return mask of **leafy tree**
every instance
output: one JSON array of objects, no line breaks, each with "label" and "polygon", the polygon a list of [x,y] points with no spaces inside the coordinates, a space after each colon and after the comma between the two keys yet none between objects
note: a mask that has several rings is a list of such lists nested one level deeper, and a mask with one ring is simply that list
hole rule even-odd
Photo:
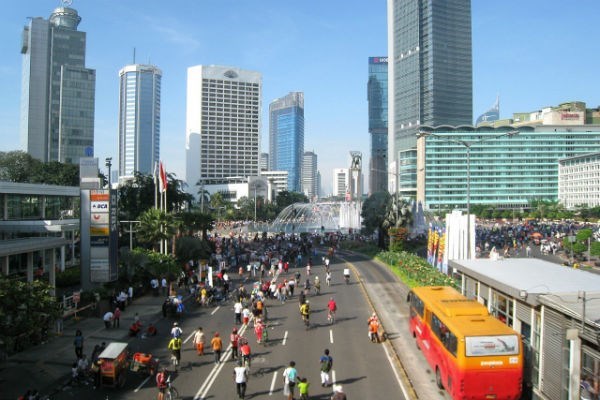
[{"label": "leafy tree", "polygon": [[176,178],[176,174],[172,173],[168,173],[167,176],[168,185],[167,186],[167,211],[179,211],[181,210],[190,209],[193,200],[193,196],[185,191],[187,184],[183,181]]},{"label": "leafy tree", "polygon": [[212,252],[211,247],[207,241],[196,238],[195,237],[185,236],[186,237],[181,237],[176,240],[176,250],[175,252],[177,260],[180,264],[184,263],[190,260],[208,259]]},{"label": "leafy tree", "polygon": [[0,152],[0,180],[7,181],[25,183],[37,183],[70,186],[79,186],[79,166],[74,164],[62,163],[55,161],[44,163],[34,158],[28,154],[22,151],[12,151],[10,152]]},{"label": "leafy tree", "polygon": [[223,197],[222,193],[218,192],[211,194],[210,204],[213,209],[218,209],[221,207],[227,207],[228,204]]},{"label": "leafy tree", "polygon": [[591,243],[590,247],[590,251],[592,256],[600,256],[600,242],[596,241],[595,241]]},{"label": "leafy tree", "polygon": [[2,307],[0,307],[0,337],[9,352],[19,350],[27,345],[39,343],[43,336],[43,332],[48,330],[50,325],[60,313],[56,299],[50,292],[51,287],[45,282],[41,280],[35,280],[29,283],[15,280],[0,274],[0,297],[2,301]]},{"label": "leafy tree", "polygon": [[186,236],[193,236],[195,231],[201,231],[203,239],[206,239],[208,231],[212,229],[214,222],[214,218],[208,214],[195,211],[187,212],[180,213],[177,217],[181,220],[182,224],[182,228],[184,229]]},{"label": "leafy tree", "polygon": [[383,223],[385,219],[385,210],[391,199],[389,192],[377,192],[368,197],[363,204],[361,215],[363,219],[364,232],[367,234],[371,234],[376,230],[378,230],[378,244],[380,248],[384,248],[385,244],[385,230],[383,227]]},{"label": "leafy tree", "polygon": [[290,192],[286,190],[279,192],[276,198],[276,203],[279,209],[282,210],[288,206],[295,203],[308,203],[309,201],[306,195],[302,193],[294,192]]},{"label": "leafy tree", "polygon": [[153,176],[135,172],[133,180],[127,180],[119,189],[119,209],[120,219],[132,221],[139,220],[140,214],[154,207],[155,203],[155,186]]}]

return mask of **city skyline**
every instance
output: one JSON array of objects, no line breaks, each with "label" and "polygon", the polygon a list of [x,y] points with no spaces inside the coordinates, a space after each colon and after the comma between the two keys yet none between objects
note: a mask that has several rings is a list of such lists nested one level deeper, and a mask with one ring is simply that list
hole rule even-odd
[{"label": "city skyline", "polygon": [[[336,1],[315,6],[310,4],[284,4],[272,1],[239,3],[231,1],[208,1],[200,8],[194,1],[182,1],[175,7],[168,7],[162,2],[133,0],[126,3],[92,2],[74,0],[72,5],[83,19],[79,28],[87,33],[86,66],[96,70],[95,155],[102,160],[107,156],[116,159],[118,152],[118,70],[131,60],[135,47],[140,61],[159,65],[163,71],[163,107],[161,155],[168,171],[176,173],[179,179],[185,177],[185,92],[187,67],[200,64],[232,65],[262,72],[264,87],[262,108],[261,151],[267,150],[268,127],[264,122],[268,113],[268,102],[292,90],[304,91],[307,102],[305,148],[317,150],[326,194],[331,192],[331,170],[349,165],[349,151],[356,150],[369,155],[369,136],[367,123],[366,76],[368,56],[387,54],[387,10],[385,1],[366,2],[354,1],[344,2],[344,8]],[[484,113],[498,93],[502,99],[501,118],[510,117],[513,112],[534,110],[548,105],[574,100],[584,101],[591,106],[597,104],[594,73],[598,64],[598,56],[588,49],[600,30],[593,17],[600,13],[600,4],[590,0],[579,2],[576,7],[566,7],[557,1],[531,1],[524,4],[515,0],[502,2],[472,2],[473,64],[473,115]],[[5,5],[5,17],[0,33],[5,38],[0,45],[3,56],[0,66],[4,96],[0,96],[1,151],[19,150],[20,111],[22,56],[20,52],[20,37],[29,16],[47,18],[59,2],[54,1],[14,2]],[[572,75],[563,72],[577,69]]]}]

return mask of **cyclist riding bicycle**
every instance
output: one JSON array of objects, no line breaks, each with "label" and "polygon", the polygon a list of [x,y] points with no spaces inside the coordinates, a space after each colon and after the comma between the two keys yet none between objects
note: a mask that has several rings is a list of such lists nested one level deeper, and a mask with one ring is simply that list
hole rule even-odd
[{"label": "cyclist riding bicycle", "polygon": [[331,284],[331,272],[329,271],[327,271],[326,276],[326,282],[329,287]]},{"label": "cyclist riding bicycle", "polygon": [[251,363],[251,349],[246,339],[243,344],[240,347],[240,351],[244,365],[249,368]]},{"label": "cyclist riding bicycle", "polygon": [[346,281],[346,283],[348,283],[350,278],[350,272],[349,268],[344,268],[343,273],[344,277]]},{"label": "cyclist riding bicycle", "polygon": [[166,368],[163,367],[157,375],[156,373],[156,382],[158,390],[158,394],[157,399],[160,400],[164,400],[164,395],[167,388],[167,372]]},{"label": "cyclist riding bicycle", "polygon": [[328,320],[333,321],[335,318],[335,314],[337,310],[337,305],[332,296],[329,301],[327,306],[328,310]]},{"label": "cyclist riding bicycle", "polygon": [[318,296],[320,293],[320,281],[318,276],[315,276],[314,283],[315,291]]}]

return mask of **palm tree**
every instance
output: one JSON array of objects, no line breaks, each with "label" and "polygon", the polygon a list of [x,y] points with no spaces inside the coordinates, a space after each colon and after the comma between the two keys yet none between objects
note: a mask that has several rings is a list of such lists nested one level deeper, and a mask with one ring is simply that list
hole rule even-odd
[{"label": "palm tree", "polygon": [[154,250],[157,250],[160,242],[171,238],[177,232],[177,226],[171,214],[168,214],[160,210],[153,208],[151,208],[140,215],[140,223],[138,229],[138,238],[140,241],[151,245]]}]

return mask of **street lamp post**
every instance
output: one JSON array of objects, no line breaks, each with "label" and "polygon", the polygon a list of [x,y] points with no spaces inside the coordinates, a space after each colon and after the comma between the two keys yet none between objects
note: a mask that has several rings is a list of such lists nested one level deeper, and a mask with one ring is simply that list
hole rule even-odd
[{"label": "street lamp post", "polygon": [[470,180],[470,154],[472,145],[481,143],[502,137],[509,137],[514,136],[520,133],[517,129],[509,132],[486,137],[475,141],[457,140],[447,136],[437,134],[432,132],[420,131],[417,134],[417,138],[420,138],[429,136],[436,137],[448,142],[458,144],[466,148],[466,167],[467,171],[466,192],[466,202],[467,224],[467,259],[471,259],[471,239],[470,206],[470,189],[471,184]]},{"label": "street lamp post", "polygon": [[105,166],[107,167],[108,171],[108,188],[111,189],[111,171],[112,161],[112,157],[107,157],[105,160]]}]

